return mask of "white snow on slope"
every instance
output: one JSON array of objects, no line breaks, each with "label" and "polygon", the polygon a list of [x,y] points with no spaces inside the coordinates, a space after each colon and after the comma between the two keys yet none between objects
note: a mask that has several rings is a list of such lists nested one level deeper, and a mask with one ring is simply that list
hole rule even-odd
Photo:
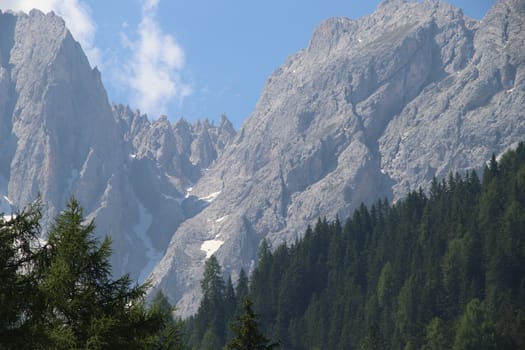
[{"label": "white snow on slope", "polygon": [[4,195],[0,197],[0,214],[4,214],[4,220],[10,220],[13,216],[11,215],[14,209],[14,206],[12,202],[7,196],[8,195]]},{"label": "white snow on slope", "polygon": [[199,198],[199,200],[201,200],[206,201],[211,203],[214,199],[216,199],[221,192],[222,191],[216,191],[218,192],[214,192],[209,195],[205,197]]},{"label": "white snow on slope", "polygon": [[216,239],[217,237],[215,239],[204,241],[201,246],[201,250],[205,252],[206,252],[206,259],[210,258],[222,245],[224,241]]},{"label": "white snow on slope", "polygon": [[228,216],[229,215],[226,215],[222,217],[215,220],[216,223],[219,223],[225,220]]},{"label": "white snow on slope", "polygon": [[12,215],[3,215],[2,217],[5,222],[8,222],[16,218],[16,215],[14,214],[10,214]]},{"label": "white snow on slope", "polygon": [[3,196],[4,200],[6,200],[7,203],[11,206],[13,206],[13,204],[11,200],[6,196]]}]

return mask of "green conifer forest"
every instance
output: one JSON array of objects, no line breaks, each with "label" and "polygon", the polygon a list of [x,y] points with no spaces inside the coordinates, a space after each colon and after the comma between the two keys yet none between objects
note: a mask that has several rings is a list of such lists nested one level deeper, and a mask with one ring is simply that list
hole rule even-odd
[{"label": "green conifer forest", "polygon": [[[307,230],[303,239],[293,244],[279,246],[273,252],[265,241],[261,246],[257,266],[249,278],[248,295],[258,316],[262,334],[286,349],[525,349],[525,144],[521,143],[516,150],[508,152],[497,161],[494,156],[484,169],[482,182],[474,170],[463,175],[452,174],[446,179],[434,179],[428,191],[418,190],[393,205],[382,199],[370,207],[362,205],[345,221],[323,219]],[[191,340],[188,345],[194,349],[211,349],[206,341],[211,338],[221,346],[231,338],[226,325],[238,317],[240,297],[227,293],[223,283],[211,282],[209,271],[214,272],[213,279],[221,276],[220,267],[213,258],[208,261],[202,287],[215,285],[214,289],[206,289],[199,313],[185,322],[186,334]],[[236,291],[246,289],[246,277],[243,271]]]}]

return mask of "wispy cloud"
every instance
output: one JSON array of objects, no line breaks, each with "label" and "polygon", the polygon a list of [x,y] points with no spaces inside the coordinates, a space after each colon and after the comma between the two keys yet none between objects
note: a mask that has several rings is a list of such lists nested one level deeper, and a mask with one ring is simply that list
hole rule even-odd
[{"label": "wispy cloud", "polygon": [[95,44],[95,35],[97,26],[92,17],[91,10],[84,0],[0,0],[0,8],[28,12],[35,7],[45,13],[53,11],[64,19],[68,28],[76,40],[80,42],[92,66],[98,65],[104,75],[112,77],[107,83],[127,96],[127,101],[133,108],[137,107],[154,118],[167,113],[170,106],[181,105],[183,100],[192,93],[191,86],[183,81],[181,75],[185,65],[185,56],[183,48],[178,44],[174,37],[161,29],[157,16],[160,0],[141,0],[141,19],[134,32],[127,22],[122,23],[122,27],[128,34],[121,33],[123,47],[112,50],[119,57],[111,57],[110,51],[105,50],[103,58],[101,51]]},{"label": "wispy cloud", "polygon": [[181,75],[185,62],[184,49],[178,44],[173,36],[163,32],[157,20],[157,15],[159,0],[144,0],[142,3],[141,20],[138,26],[135,40],[130,39],[127,35],[123,35],[123,42],[131,51],[131,58],[120,72],[120,80],[132,94],[132,104],[137,106],[143,111],[154,117],[167,113],[168,106],[174,102],[182,103],[183,99],[191,94],[191,87],[182,80]]},{"label": "wispy cloud", "polygon": [[75,39],[80,42],[92,66],[96,65],[101,66],[102,62],[100,51],[94,44],[94,38],[96,29],[96,25],[91,16],[91,10],[86,4],[78,0],[2,0],[0,3],[2,9],[10,9],[16,11],[21,11],[28,12],[32,9],[36,8],[45,13],[53,11],[64,19],[67,27],[71,32]]}]

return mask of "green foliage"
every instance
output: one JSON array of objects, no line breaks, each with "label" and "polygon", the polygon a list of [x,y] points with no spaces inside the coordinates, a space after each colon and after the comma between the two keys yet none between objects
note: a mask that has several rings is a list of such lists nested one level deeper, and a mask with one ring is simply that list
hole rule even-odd
[{"label": "green foliage", "polygon": [[[111,348],[148,349],[159,343],[160,331],[166,329],[170,324],[165,311],[159,307],[147,308],[143,300],[147,285],[134,286],[127,275],[116,280],[112,278],[110,265],[111,243],[107,238],[100,242],[94,237],[94,222],[85,223],[82,210],[77,201],[72,199],[65,210],[57,217],[50,230],[47,243],[43,244],[38,240],[41,214],[39,201],[30,206],[11,220],[0,219],[0,242],[2,283],[0,289],[1,308],[0,321],[0,348],[55,349],[107,349]],[[180,349],[181,347],[156,347],[164,349]]]},{"label": "green foliage", "polygon": [[465,312],[461,316],[457,328],[453,346],[453,350],[474,350],[497,349],[498,347],[496,341],[496,332],[493,318],[489,314],[487,306],[479,301],[478,299],[473,299],[467,304]]},{"label": "green foliage", "polygon": [[391,296],[393,290],[394,278],[390,262],[387,262],[383,267],[380,274],[377,287],[377,295],[378,301],[380,306],[385,306]]},{"label": "green foliage", "polygon": [[232,327],[234,334],[234,338],[229,341],[226,347],[229,350],[269,350],[277,347],[277,343],[268,344],[269,340],[260,332],[258,323],[257,316],[253,310],[253,304],[249,298],[246,298],[243,303],[244,313],[237,318],[237,322],[232,325]]},{"label": "green foliage", "polygon": [[[249,298],[248,278],[245,272],[241,269],[236,287],[229,277],[224,284],[221,268],[215,256],[211,256],[205,263],[201,285],[203,296],[201,300],[197,314],[184,321],[185,333],[189,335],[187,342],[192,349],[221,349],[225,347],[233,349],[275,349],[276,344],[267,345],[268,341],[259,330],[258,317],[253,311],[252,302]],[[268,247],[263,244],[261,252],[271,255]],[[238,320],[233,323],[234,318]]]},{"label": "green foliage", "polygon": [[41,303],[36,292],[38,273],[35,268],[41,256],[40,243],[38,239],[40,232],[39,222],[41,218],[40,202],[39,200],[9,218],[0,215],[0,348],[30,348],[27,336],[31,334],[39,333],[38,330],[32,330],[32,319],[39,317],[38,312]]},{"label": "green foliage", "polygon": [[150,314],[160,315],[163,322],[163,326],[157,334],[150,349],[155,350],[181,350],[185,349],[182,329],[183,325],[181,321],[175,321],[173,317],[174,308],[169,302],[167,298],[160,289],[153,298],[150,310]]},{"label": "green foliage", "polygon": [[443,350],[450,349],[450,344],[448,332],[443,320],[435,316],[430,322],[426,328],[423,350]]},{"label": "green foliage", "polygon": [[494,156],[484,171],[483,181],[472,171],[462,176],[453,173],[445,180],[433,179],[427,195],[421,190],[410,193],[405,199],[391,206],[386,200],[377,202],[369,208],[363,205],[341,226],[339,221],[319,220],[315,226],[307,229],[303,239],[290,246],[284,245],[272,252],[266,242],[262,242],[257,266],[251,277],[249,295],[260,315],[260,331],[279,341],[286,349],[415,349],[486,348],[511,349],[524,347],[525,295],[525,144],[520,144],[517,149],[504,155],[498,163]]},{"label": "green foliage", "polygon": [[186,333],[190,335],[189,342],[190,346],[195,349],[219,349],[226,343],[226,318],[233,316],[227,313],[234,309],[236,300],[231,300],[234,296],[233,286],[231,285],[227,295],[221,267],[216,257],[212,255],[205,263],[203,275],[201,282],[201,288],[203,296],[197,314],[186,322]]}]

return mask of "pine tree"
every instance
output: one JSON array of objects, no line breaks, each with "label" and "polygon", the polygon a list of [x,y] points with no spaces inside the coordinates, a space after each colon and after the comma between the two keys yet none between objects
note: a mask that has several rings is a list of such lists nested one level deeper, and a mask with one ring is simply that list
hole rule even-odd
[{"label": "pine tree", "polygon": [[66,209],[56,219],[50,231],[48,242],[43,251],[42,265],[38,266],[41,279],[38,290],[45,304],[43,321],[38,325],[44,328],[48,343],[47,348],[119,348],[138,349],[151,345],[155,334],[163,324],[161,315],[154,312],[148,312],[144,306],[143,299],[147,286],[132,286],[130,278],[126,275],[116,280],[112,279],[109,258],[111,253],[110,238],[105,238],[101,243],[94,236],[94,221],[84,223],[83,211],[74,197],[68,204]]},{"label": "pine tree", "polygon": [[248,295],[249,291],[248,283],[249,283],[248,277],[244,269],[241,269],[239,275],[239,276],[236,287],[235,292],[236,297],[238,306],[236,311],[240,311],[242,307],[242,303],[245,297]]},{"label": "pine tree", "polygon": [[425,340],[424,341],[423,350],[443,350],[450,349],[449,339],[445,325],[443,321],[439,318],[435,317],[431,321],[426,328]]},{"label": "pine tree", "polygon": [[[114,348],[137,349],[152,349],[161,329],[167,325],[164,311],[156,308],[147,309],[142,299],[147,286],[133,286],[128,275],[116,280],[112,278],[109,257],[111,253],[110,240],[106,238],[101,242],[94,237],[94,222],[85,223],[82,209],[75,199],[71,199],[66,209],[55,220],[46,243],[39,240],[40,231],[41,205],[39,199],[9,220],[0,217],[0,349],[19,349],[101,349]],[[164,349],[181,349],[176,347],[164,347]]]},{"label": "pine tree", "polygon": [[182,323],[174,321],[173,314],[174,308],[169,302],[167,298],[161,290],[159,290],[153,299],[150,311],[152,313],[161,315],[164,325],[159,332],[156,337],[157,338],[151,348],[151,350],[184,350],[185,346],[183,342]]},{"label": "pine tree", "polygon": [[226,348],[230,350],[268,350],[276,348],[279,344],[275,343],[269,343],[269,340],[259,331],[258,318],[253,309],[253,305],[250,299],[246,298],[243,303],[244,313],[237,318],[237,322],[231,326],[235,336],[227,345]]},{"label": "pine tree", "polygon": [[224,301],[225,297],[225,284],[223,279],[221,267],[216,257],[213,254],[205,263],[203,275],[201,282],[201,288],[203,295],[197,314],[194,320],[194,326],[191,343],[195,346],[201,343],[200,349],[211,348],[218,345],[222,346],[225,342],[226,332],[225,322],[226,314],[225,305]]},{"label": "pine tree", "polygon": [[454,350],[458,349],[466,350],[473,349],[480,350],[497,349],[498,347],[496,341],[495,326],[493,320],[489,315],[486,305],[477,299],[472,299],[467,305],[464,313],[459,320],[453,346]]},{"label": "pine tree", "polygon": [[225,313],[227,318],[230,318],[234,316],[236,307],[237,301],[235,293],[235,289],[232,282],[231,277],[229,276],[226,283],[224,295]]},{"label": "pine tree", "polygon": [[0,348],[16,348],[21,349],[34,347],[31,340],[40,338],[40,332],[32,326],[33,320],[39,317],[38,310],[39,300],[37,290],[37,276],[34,268],[40,257],[40,243],[38,239],[40,232],[39,220],[42,218],[39,199],[26,208],[9,217],[0,215]]}]

